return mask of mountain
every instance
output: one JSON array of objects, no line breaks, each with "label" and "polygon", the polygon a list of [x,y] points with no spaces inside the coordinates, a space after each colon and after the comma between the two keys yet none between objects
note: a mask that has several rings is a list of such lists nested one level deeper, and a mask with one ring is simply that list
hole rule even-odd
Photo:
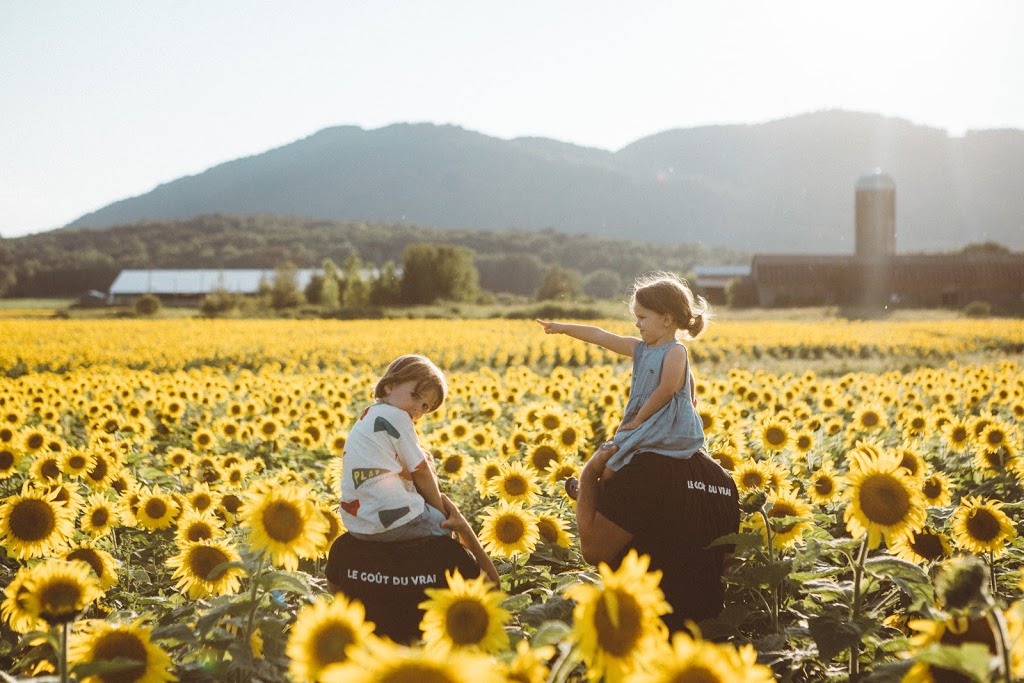
[{"label": "mountain", "polygon": [[669,243],[694,242],[770,252],[852,253],[854,186],[860,176],[881,167],[897,183],[897,249],[902,252],[951,250],[972,243],[992,241],[1017,249],[1024,248],[1024,130],[974,131],[952,138],[943,131],[869,113],[826,110],[760,124],[710,126],[665,131],[637,141],[614,153],[543,138],[499,139],[450,125],[398,124],[372,130],[350,126],[330,127],[293,143],[166,183],[143,195],[119,201],[74,221],[67,227],[101,227],[153,219],[187,218],[203,214],[279,214],[325,219],[397,222],[449,229],[540,229]]}]

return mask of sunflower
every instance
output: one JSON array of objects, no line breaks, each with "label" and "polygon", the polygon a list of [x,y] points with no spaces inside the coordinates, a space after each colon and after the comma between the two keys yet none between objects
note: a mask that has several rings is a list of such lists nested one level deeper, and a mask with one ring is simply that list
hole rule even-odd
[{"label": "sunflower", "polygon": [[283,485],[258,493],[250,491],[248,500],[240,511],[241,523],[249,529],[249,545],[257,552],[268,551],[273,564],[289,571],[296,571],[300,558],[315,559],[324,543],[329,524],[317,509],[310,492],[306,489],[295,485]]},{"label": "sunflower", "polygon": [[575,600],[571,638],[578,644],[581,656],[594,676],[605,675],[609,681],[617,681],[646,657],[667,634],[661,616],[672,610],[659,587],[661,571],[648,572],[650,557],[639,556],[632,548],[614,573],[606,563],[599,564],[600,584],[575,584],[565,591],[566,596]]},{"label": "sunflower", "polygon": [[883,406],[869,402],[863,405],[855,411],[852,420],[852,426],[855,431],[860,432],[867,432],[871,433],[883,431],[888,425],[887,417]]},{"label": "sunflower", "polygon": [[471,580],[464,580],[457,568],[453,573],[445,572],[448,588],[426,588],[425,593],[428,598],[417,606],[425,612],[419,625],[427,648],[447,653],[453,650],[468,649],[494,653],[506,650],[509,642],[504,625],[512,615],[499,605],[507,596],[499,590],[491,590],[483,575]]},{"label": "sunflower", "polygon": [[195,455],[187,449],[179,447],[174,447],[167,450],[164,454],[164,460],[167,465],[170,472],[177,473],[188,471],[195,459]]},{"label": "sunflower", "polygon": [[79,519],[79,527],[85,533],[94,538],[98,538],[109,534],[119,523],[115,504],[103,495],[97,493],[89,496],[85,502],[83,511]]},{"label": "sunflower", "polygon": [[475,469],[475,477],[477,485],[477,489],[481,492],[488,492],[490,485],[490,481],[499,474],[501,473],[505,461],[497,457],[492,456],[479,461]]},{"label": "sunflower", "polygon": [[177,501],[169,494],[162,492],[158,484],[151,489],[147,487],[142,487],[137,491],[138,499],[134,506],[135,510],[134,514],[138,525],[150,531],[164,529],[170,527],[178,516],[180,512],[180,507]]},{"label": "sunflower", "polygon": [[533,469],[538,472],[542,472],[546,470],[554,463],[562,461],[562,452],[550,441],[546,439],[536,443],[532,443],[528,444],[525,456],[526,460]]},{"label": "sunflower", "polygon": [[37,484],[42,485],[50,484],[60,480],[62,473],[60,467],[60,462],[61,458],[59,454],[47,451],[39,451],[34,454],[33,459],[29,467],[29,473],[32,478]]},{"label": "sunflower", "polygon": [[349,648],[349,660],[342,663],[329,665],[320,672],[319,683],[506,683],[501,670],[493,658],[484,654],[465,651],[456,651],[445,654],[422,648],[403,647],[383,640],[375,640],[365,649]]},{"label": "sunflower", "polygon": [[467,459],[463,454],[456,451],[450,451],[443,454],[438,470],[438,473],[444,476],[445,480],[458,481],[464,478],[468,472],[467,465]]},{"label": "sunflower", "polygon": [[296,680],[303,681],[319,681],[324,668],[347,661],[351,651],[360,649],[373,640],[374,624],[365,620],[365,610],[359,601],[349,601],[343,594],[334,594],[333,600],[320,596],[312,603],[304,606],[299,610],[287,641],[286,654],[291,660],[289,671]]},{"label": "sunflower", "polygon": [[484,513],[480,535],[480,540],[487,551],[506,557],[512,557],[520,553],[532,553],[539,538],[538,518],[535,513],[526,509],[521,504],[502,501],[495,507],[491,507]]},{"label": "sunflower", "polygon": [[517,642],[512,659],[503,668],[504,680],[508,683],[546,683],[551,672],[546,662],[553,660],[557,651],[553,645],[538,646],[535,650],[525,637]]},{"label": "sunflower", "polygon": [[11,581],[3,590],[4,599],[0,605],[0,618],[8,624],[13,631],[23,634],[33,631],[45,631],[49,626],[36,614],[30,611],[27,602],[27,591],[25,585],[31,573],[29,569],[24,567],[16,573]]},{"label": "sunflower", "polygon": [[765,490],[770,487],[774,477],[771,468],[771,464],[767,461],[759,461],[747,460],[738,464],[731,472],[740,494],[755,490]]},{"label": "sunflower", "polygon": [[526,505],[531,505],[538,501],[540,488],[536,480],[535,472],[522,463],[517,461],[501,466],[499,474],[489,481],[490,493],[498,495],[501,500],[508,502],[516,502]]},{"label": "sunflower", "polygon": [[757,653],[749,644],[738,650],[729,644],[718,644],[694,638],[683,632],[672,635],[671,643],[659,645],[656,656],[652,657],[645,670],[636,672],[626,677],[627,683],[673,683],[685,681],[699,681],[703,683],[770,683],[776,679],[769,667],[756,663]]},{"label": "sunflower", "polygon": [[973,498],[967,497],[961,500],[951,519],[953,535],[958,545],[973,553],[990,552],[994,558],[1000,556],[1005,549],[1006,543],[1017,536],[1012,520],[1001,510],[1002,501],[986,500],[979,496]]},{"label": "sunflower", "polygon": [[335,506],[325,501],[319,501],[316,506],[318,510],[323,517],[327,524],[327,530],[324,536],[324,544],[321,546],[319,556],[326,557],[333,543],[345,530],[340,515]]},{"label": "sunflower", "polygon": [[83,542],[74,545],[63,553],[61,559],[68,561],[80,561],[87,564],[95,576],[101,591],[105,591],[118,582],[117,569],[118,563],[112,555],[106,551],[96,547],[91,542]]},{"label": "sunflower", "polygon": [[951,501],[950,481],[947,475],[942,472],[935,471],[924,478],[921,488],[927,506],[940,507],[949,505]]},{"label": "sunflower", "polygon": [[754,442],[760,445],[765,452],[776,453],[783,450],[791,443],[792,436],[788,422],[775,417],[770,417],[762,421],[758,429],[757,437]]},{"label": "sunflower", "polygon": [[942,430],[942,441],[948,450],[955,452],[962,452],[967,446],[972,437],[972,433],[969,420],[962,418],[954,417],[943,425]]},{"label": "sunflower", "polygon": [[570,547],[572,539],[568,531],[568,524],[562,519],[556,515],[548,513],[542,513],[538,515],[538,530],[540,535],[540,539],[547,543],[566,548]]},{"label": "sunflower", "polygon": [[5,547],[9,555],[19,560],[50,555],[67,544],[74,531],[73,510],[56,502],[58,491],[42,491],[32,488],[27,481],[23,486],[21,493],[10,496],[0,505],[0,546]]},{"label": "sunflower", "polygon": [[813,504],[825,506],[837,499],[840,495],[845,482],[844,478],[837,474],[833,469],[830,463],[824,463],[822,467],[808,477],[807,495]]},{"label": "sunflower", "polygon": [[9,447],[0,447],[0,480],[7,479],[16,473],[21,459],[21,453]]},{"label": "sunflower", "polygon": [[[783,550],[791,548],[801,541],[804,532],[813,527],[811,506],[799,497],[794,490],[784,489],[780,491],[772,491],[768,493],[767,499],[772,505],[767,514],[773,530],[772,543],[776,549]],[[763,515],[758,514],[751,517],[751,525],[760,531],[763,536],[767,539],[767,532]]]},{"label": "sunflower", "polygon": [[93,468],[95,460],[95,456],[77,449],[70,449],[60,455],[58,465],[62,473],[67,477],[71,479],[78,479],[84,476]]},{"label": "sunflower", "polygon": [[43,451],[52,435],[46,429],[38,428],[30,428],[19,432],[18,445],[22,451],[28,454],[35,454]]},{"label": "sunflower", "polygon": [[900,536],[923,527],[926,517],[923,495],[901,465],[901,458],[894,453],[885,453],[872,457],[863,452],[853,454],[844,497],[848,502],[844,515],[847,529],[855,539],[867,535],[868,548],[877,548],[883,536],[888,544]]},{"label": "sunflower", "polygon": [[792,441],[794,449],[800,454],[806,455],[812,451],[816,444],[816,439],[812,430],[805,428],[798,431],[794,436]]},{"label": "sunflower", "polygon": [[[934,621],[919,619],[909,621],[907,626],[917,633],[910,637],[910,654],[915,655],[932,649],[936,645],[957,647],[966,644],[979,644],[984,646],[992,656],[997,652],[996,637],[988,621],[984,616],[974,617],[949,617],[943,621]],[[950,681],[973,680],[957,670],[940,666],[926,661],[916,661],[902,680],[907,683],[931,683],[935,681]]]},{"label": "sunflower", "polygon": [[240,580],[246,573],[242,567],[232,566],[216,569],[221,565],[241,562],[241,557],[229,541],[222,539],[208,539],[179,545],[179,552],[167,560],[167,566],[175,568],[172,578],[177,580],[176,589],[182,592],[187,592],[190,598],[194,600],[212,595],[235,595],[240,587]]},{"label": "sunflower", "polygon": [[129,624],[117,624],[99,620],[89,620],[83,623],[81,629],[72,631],[69,641],[69,664],[73,666],[88,664],[99,665],[127,660],[135,665],[117,669],[116,678],[111,674],[98,674],[82,678],[80,683],[110,683],[115,680],[126,683],[167,683],[179,680],[172,672],[174,668],[171,658],[161,647],[151,641],[151,628],[144,625],[144,619],[138,619]]},{"label": "sunflower", "polygon": [[190,510],[198,512],[211,512],[217,509],[222,499],[222,494],[218,491],[211,489],[208,483],[204,482],[199,482],[194,485],[191,491],[185,493],[185,499],[186,507]]},{"label": "sunflower", "polygon": [[178,545],[182,546],[188,543],[220,538],[225,535],[224,522],[214,514],[212,508],[201,512],[194,509],[187,509],[178,519],[176,525],[175,540]]},{"label": "sunflower", "polygon": [[93,451],[93,466],[81,480],[92,490],[102,490],[110,486],[117,477],[120,464],[120,459],[116,453],[104,451]]},{"label": "sunflower", "polygon": [[98,581],[89,565],[85,562],[50,559],[30,567],[23,586],[24,592],[23,599],[26,610],[51,625],[66,623],[75,620],[78,614],[102,595]]},{"label": "sunflower", "polygon": [[896,539],[890,544],[889,550],[895,556],[917,564],[924,564],[950,558],[952,552],[948,536],[929,527],[925,527],[922,529]]}]

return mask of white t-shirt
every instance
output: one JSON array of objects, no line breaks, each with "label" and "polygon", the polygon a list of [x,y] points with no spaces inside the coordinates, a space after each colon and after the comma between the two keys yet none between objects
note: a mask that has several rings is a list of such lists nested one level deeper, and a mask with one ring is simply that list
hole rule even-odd
[{"label": "white t-shirt", "polygon": [[416,489],[411,476],[412,472],[429,466],[427,459],[431,455],[420,447],[414,425],[409,414],[403,410],[384,403],[374,403],[365,410],[351,430],[346,440],[343,459],[342,495],[341,500],[342,520],[346,528],[356,533],[373,534],[396,528],[418,517],[425,510],[425,501]]}]

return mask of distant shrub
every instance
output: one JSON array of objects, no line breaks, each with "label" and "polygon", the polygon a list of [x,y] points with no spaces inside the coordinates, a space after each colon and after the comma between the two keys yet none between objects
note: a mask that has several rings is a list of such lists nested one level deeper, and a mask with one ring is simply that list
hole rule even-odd
[{"label": "distant shrub", "polygon": [[547,304],[519,311],[510,311],[506,317],[510,319],[561,319],[594,320],[603,319],[608,316],[600,309],[592,307],[570,306],[551,304]]},{"label": "distant shrub", "polygon": [[966,317],[971,318],[986,318],[990,316],[992,312],[991,304],[986,301],[977,300],[969,302],[962,310],[962,314]]},{"label": "distant shrub", "polygon": [[151,294],[146,294],[137,298],[134,303],[134,310],[138,315],[149,316],[155,315],[161,308],[161,302],[158,296]]}]

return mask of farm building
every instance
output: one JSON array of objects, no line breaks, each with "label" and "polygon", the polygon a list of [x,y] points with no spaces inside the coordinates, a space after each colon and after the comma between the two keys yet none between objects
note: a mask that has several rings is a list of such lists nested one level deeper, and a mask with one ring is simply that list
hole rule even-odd
[{"label": "farm building", "polygon": [[713,304],[724,304],[727,300],[727,289],[734,280],[740,280],[751,276],[751,265],[747,264],[740,265],[719,265],[695,266],[694,271],[695,278],[693,283],[695,290]]},{"label": "farm building", "polygon": [[[148,270],[122,270],[110,286],[107,298],[108,304],[129,304],[138,296],[153,294],[159,297],[163,303],[170,305],[186,305],[197,304],[208,294],[219,291],[241,294],[257,294],[263,283],[272,284],[277,272],[271,269],[152,269]],[[296,274],[296,284],[300,290],[304,289],[317,271],[313,269],[297,269]]]}]

